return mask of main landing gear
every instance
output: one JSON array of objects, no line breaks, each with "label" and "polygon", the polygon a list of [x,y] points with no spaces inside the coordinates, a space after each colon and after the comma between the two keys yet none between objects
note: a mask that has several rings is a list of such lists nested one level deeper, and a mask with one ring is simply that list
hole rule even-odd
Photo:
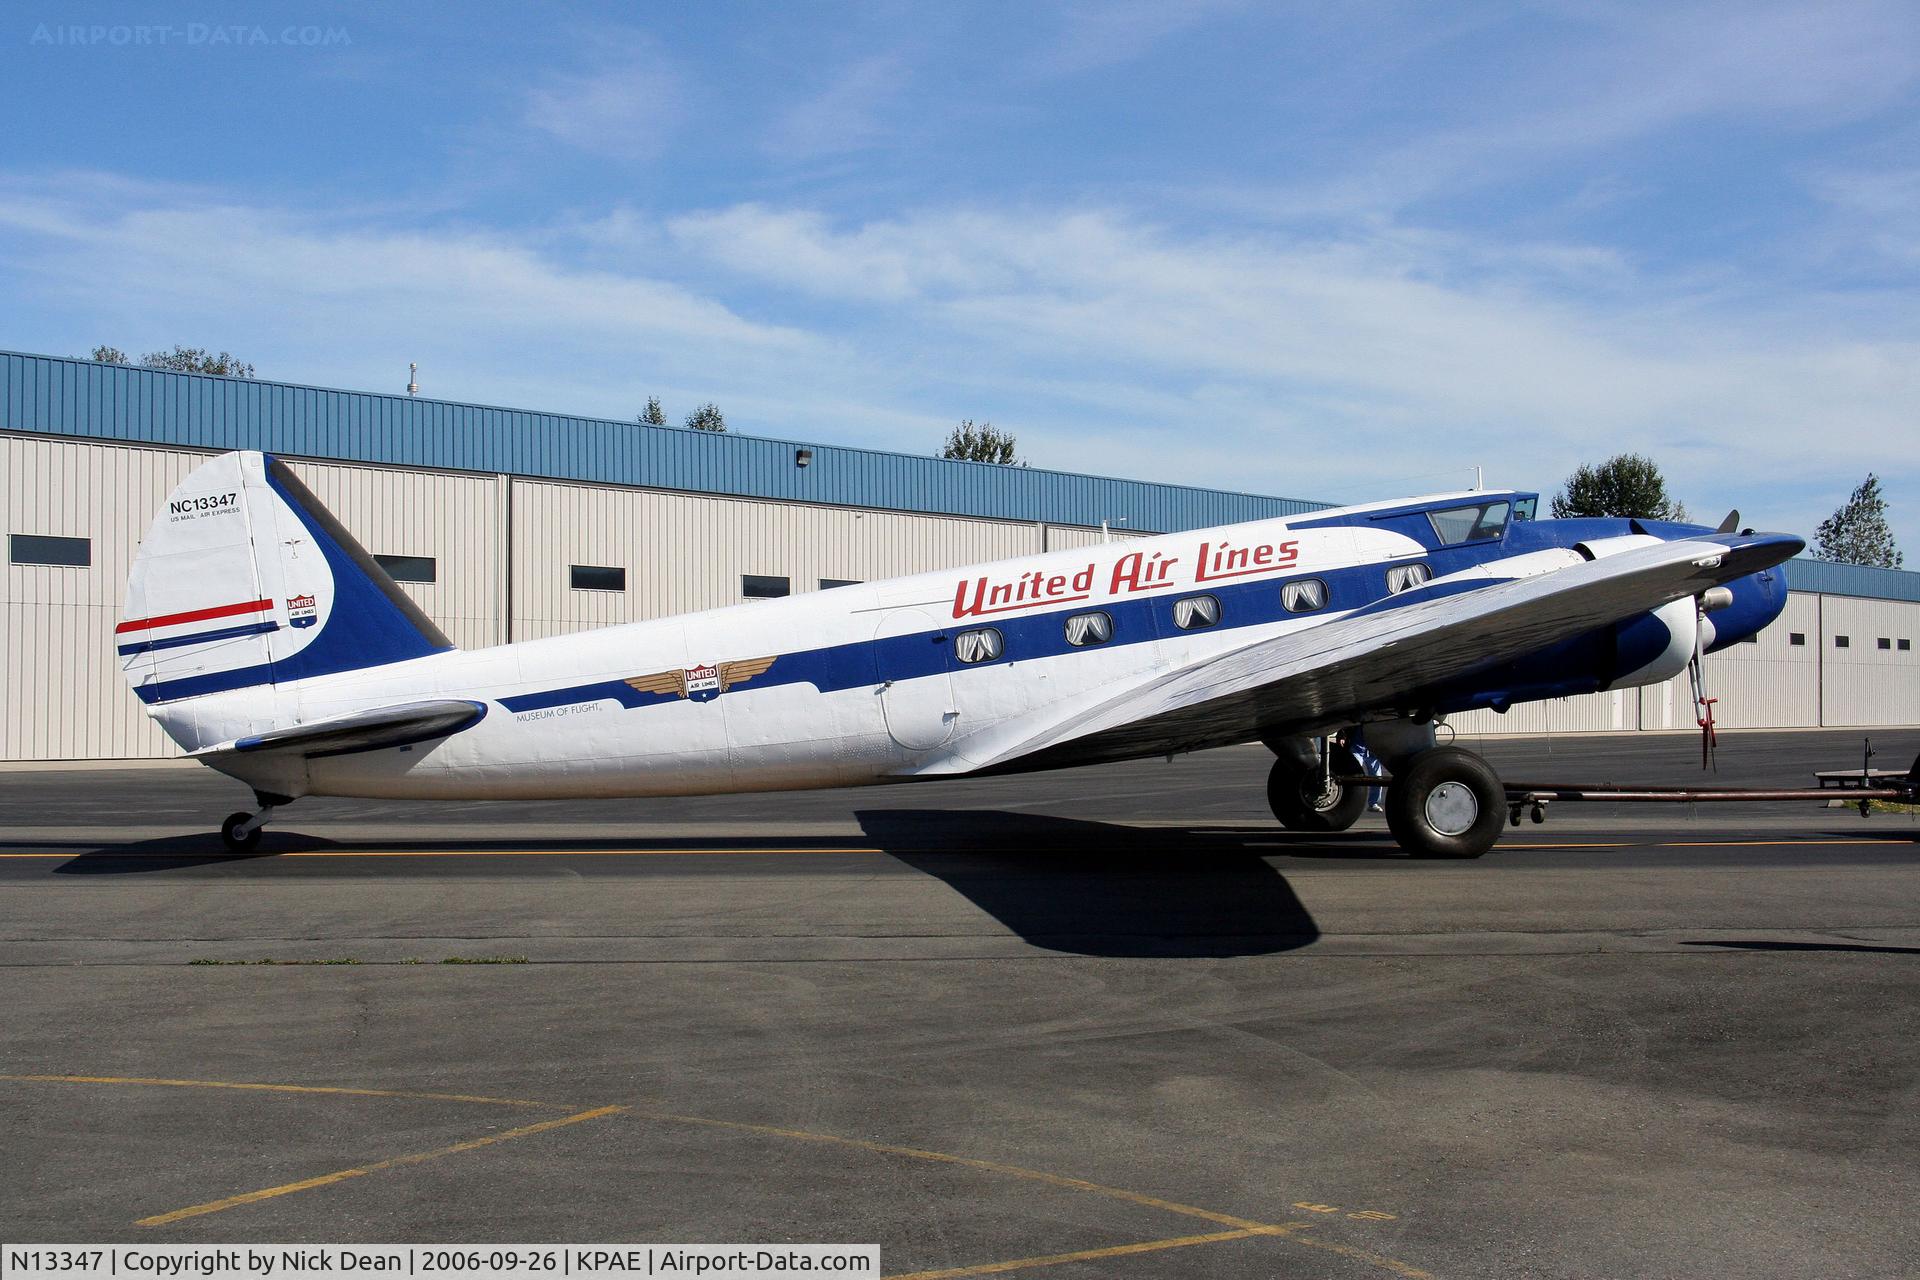
[{"label": "main landing gear", "polygon": [[1422,752],[1401,764],[1386,792],[1383,805],[1388,825],[1397,842],[1413,856],[1436,858],[1476,858],[1490,850],[1506,823],[1506,792],[1490,764],[1465,749],[1448,746]]},{"label": "main landing gear", "polygon": [[1427,858],[1476,858],[1489,851],[1502,831],[1509,806],[1505,788],[1488,762],[1461,747],[1435,745],[1432,725],[1403,720],[1366,725],[1368,746],[1390,763],[1391,779],[1369,779],[1350,750],[1330,738],[1324,750],[1308,738],[1269,741],[1277,756],[1268,781],[1268,802],[1279,822],[1292,831],[1328,833],[1347,830],[1364,810],[1369,786],[1385,785],[1383,806],[1389,829],[1399,845],[1413,856]]},{"label": "main landing gear", "polygon": [[1282,825],[1294,831],[1327,833],[1347,830],[1358,820],[1366,805],[1367,787],[1345,784],[1338,779],[1358,777],[1364,771],[1351,751],[1337,743],[1331,743],[1324,758],[1311,758],[1319,753],[1285,754],[1276,759],[1268,777],[1267,792],[1270,807]]}]

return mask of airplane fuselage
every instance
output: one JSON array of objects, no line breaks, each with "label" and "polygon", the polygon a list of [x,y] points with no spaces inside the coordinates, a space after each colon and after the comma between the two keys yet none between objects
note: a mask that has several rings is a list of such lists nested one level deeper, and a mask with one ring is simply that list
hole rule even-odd
[{"label": "airplane fuselage", "polygon": [[[442,652],[353,671],[246,688],[210,689],[150,708],[188,749],[210,747],[265,730],[425,696],[471,700],[485,712],[471,727],[433,741],[309,758],[224,756],[215,764],[266,793],[407,797],[552,798],[675,795],[871,784],[965,773],[992,758],[1001,738],[1038,714],[1069,716],[1114,688],[1335,618],[1578,565],[1619,546],[1685,535],[1680,525],[1637,531],[1625,521],[1531,521],[1533,494],[1476,492],[1121,541],[480,650]],[[1785,595],[1772,574],[1755,574],[1734,584],[1734,605],[1702,624],[1690,598],[1461,682],[1436,685],[1405,711],[1443,712],[1664,680],[1679,672],[1699,641],[1715,649],[1770,622]],[[1173,743],[1183,751],[1247,740],[1243,731]]]}]

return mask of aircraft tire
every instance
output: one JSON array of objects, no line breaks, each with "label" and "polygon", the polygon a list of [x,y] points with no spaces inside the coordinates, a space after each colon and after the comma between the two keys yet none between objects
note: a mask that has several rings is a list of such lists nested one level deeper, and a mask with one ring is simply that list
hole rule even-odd
[{"label": "aircraft tire", "polygon": [[220,834],[223,842],[229,851],[237,854],[250,852],[258,847],[262,834],[262,828],[256,827],[244,837],[237,834],[239,828],[254,816],[244,811],[230,815],[222,824]]},{"label": "aircraft tire", "polygon": [[1491,766],[1477,755],[1458,747],[1439,747],[1419,754],[1399,772],[1386,794],[1384,808],[1388,825],[1398,844],[1416,858],[1476,858],[1488,852],[1503,830],[1506,813],[1505,790]]},{"label": "aircraft tire", "polygon": [[[1347,830],[1358,820],[1365,808],[1367,789],[1335,784],[1332,794],[1323,794],[1320,784],[1321,771],[1318,766],[1304,766],[1295,759],[1283,757],[1276,760],[1270,772],[1267,791],[1270,806],[1278,822],[1293,831],[1327,833]],[[1333,773],[1337,775],[1356,776],[1364,772],[1356,759],[1344,746],[1335,744],[1330,747]]]}]

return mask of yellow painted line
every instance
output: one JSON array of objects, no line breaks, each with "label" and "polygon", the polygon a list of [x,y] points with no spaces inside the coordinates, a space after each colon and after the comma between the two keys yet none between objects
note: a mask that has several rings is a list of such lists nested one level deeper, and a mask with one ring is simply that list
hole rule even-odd
[{"label": "yellow painted line", "polygon": [[[867,847],[780,848],[580,849],[388,850],[297,850],[256,854],[249,857],[271,860],[293,858],[421,858],[482,857],[723,855],[878,854],[888,851]],[[208,853],[115,852],[107,848],[57,853],[30,853],[0,852],[0,859],[74,858],[86,856],[155,859],[207,859]]]},{"label": "yellow painted line", "polygon": [[893,1275],[885,1280],[952,1280],[956,1278],[995,1274],[1025,1269],[1104,1259],[1212,1243],[1246,1239],[1261,1235],[1274,1235],[1295,1229],[1291,1227],[1276,1227],[1265,1231],[1247,1229],[1172,1238],[990,1263]]},{"label": "yellow painted line", "polygon": [[1272,1233],[1273,1225],[1066,1176],[996,1162],[821,1133],[686,1115],[644,1111],[635,1114],[651,1119],[706,1126],[845,1147],[865,1151],[954,1165],[1100,1195],[1255,1233]]},{"label": "yellow painted line", "polygon": [[163,1226],[188,1218],[214,1213],[395,1168],[422,1163],[447,1156],[623,1112],[629,1108],[616,1105],[596,1108],[423,1152],[400,1156],[299,1181],[249,1192],[136,1220],[134,1225],[145,1227]]},{"label": "yellow painted line", "polygon": [[1288,1242],[1329,1252],[1385,1270],[1409,1280],[1436,1280],[1432,1273],[1384,1255],[1362,1248],[1302,1234],[1296,1234],[1285,1237]]},{"label": "yellow painted line", "polygon": [[[1300,1234],[1315,1224],[1303,1222],[1270,1224],[1088,1181],[1015,1165],[848,1137],[609,1104],[428,1151],[399,1156],[294,1182],[245,1193],[140,1219],[134,1226],[153,1227],[345,1181],[621,1113],[664,1122],[681,1123],[824,1144],[951,1165],[1092,1194],[1211,1222],[1230,1228],[1226,1231],[919,1273],[892,1280],[930,1280],[997,1273],[1254,1237],[1268,1237],[1327,1251],[1392,1272],[1408,1280],[1434,1280],[1430,1273],[1368,1250]],[[534,1108],[561,1108],[570,1104],[476,1095],[344,1087],[146,1077],[34,1074],[0,1074],[0,1081],[201,1088],[295,1094],[431,1100]]]},{"label": "yellow painted line", "polygon": [[1805,845],[1810,846],[1862,846],[1894,844],[1913,841],[1914,837],[1889,836],[1877,838],[1855,839],[1806,840],[1701,841],[1697,842],[1671,842],[1658,847],[1686,848],[1691,847],[1718,847],[1741,846],[1764,847]]},{"label": "yellow painted line", "polygon": [[[889,850],[871,847],[771,847],[759,848],[558,849],[361,850],[348,849],[298,850],[251,855],[261,859],[462,858],[717,856],[933,853],[966,854],[973,850],[941,848]],[[1858,839],[1824,839],[1674,841],[1643,844],[1631,841],[1593,842],[1500,842],[1495,848],[1522,850],[1808,846],[1813,847],[1870,846],[1909,842],[1913,837],[1893,835]],[[0,852],[0,860],[73,859],[84,857],[113,857],[156,860],[183,859],[206,860],[207,853],[115,852],[106,848],[63,852]],[[1273,856],[1286,856],[1283,846]]]},{"label": "yellow painted line", "polygon": [[417,1091],[293,1085],[287,1084],[234,1082],[163,1078],[67,1075],[0,1074],[0,1081],[129,1085],[200,1088],[302,1094],[369,1097],[456,1102],[527,1108],[564,1109],[570,1104],[487,1096]]}]

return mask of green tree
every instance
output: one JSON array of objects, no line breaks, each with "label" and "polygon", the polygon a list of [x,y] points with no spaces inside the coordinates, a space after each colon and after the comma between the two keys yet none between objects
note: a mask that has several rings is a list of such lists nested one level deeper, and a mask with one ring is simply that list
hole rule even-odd
[{"label": "green tree", "polygon": [[1017,441],[1011,433],[994,428],[989,421],[977,425],[971,420],[963,420],[949,435],[938,456],[951,460],[962,460],[1007,465],[1026,466],[1026,462],[1016,456]]},{"label": "green tree", "polygon": [[[207,374],[239,378],[253,378],[256,368],[250,363],[242,361],[224,351],[215,354],[202,349],[177,345],[170,351],[149,352],[141,357],[140,367],[177,372]],[[124,365],[131,363],[125,353],[111,346],[99,346],[92,351],[91,358],[97,361]]]},{"label": "green tree", "polygon": [[1818,527],[1815,537],[1814,557],[1822,560],[1888,568],[1902,568],[1903,559],[1886,519],[1886,500],[1882,497],[1877,476],[1871,473],[1854,491],[1848,501]]},{"label": "green tree", "polygon": [[1585,517],[1616,517],[1684,521],[1688,516],[1683,504],[1670,497],[1661,471],[1651,459],[1639,454],[1619,454],[1596,466],[1580,465],[1551,500],[1551,512],[1554,518]]},{"label": "green tree", "polygon": [[689,414],[683,423],[687,429],[720,433],[727,431],[724,416],[715,403],[708,402]]},{"label": "green tree", "polygon": [[667,426],[667,421],[660,400],[657,396],[649,396],[644,411],[638,416],[637,421],[643,425],[658,426]]}]

